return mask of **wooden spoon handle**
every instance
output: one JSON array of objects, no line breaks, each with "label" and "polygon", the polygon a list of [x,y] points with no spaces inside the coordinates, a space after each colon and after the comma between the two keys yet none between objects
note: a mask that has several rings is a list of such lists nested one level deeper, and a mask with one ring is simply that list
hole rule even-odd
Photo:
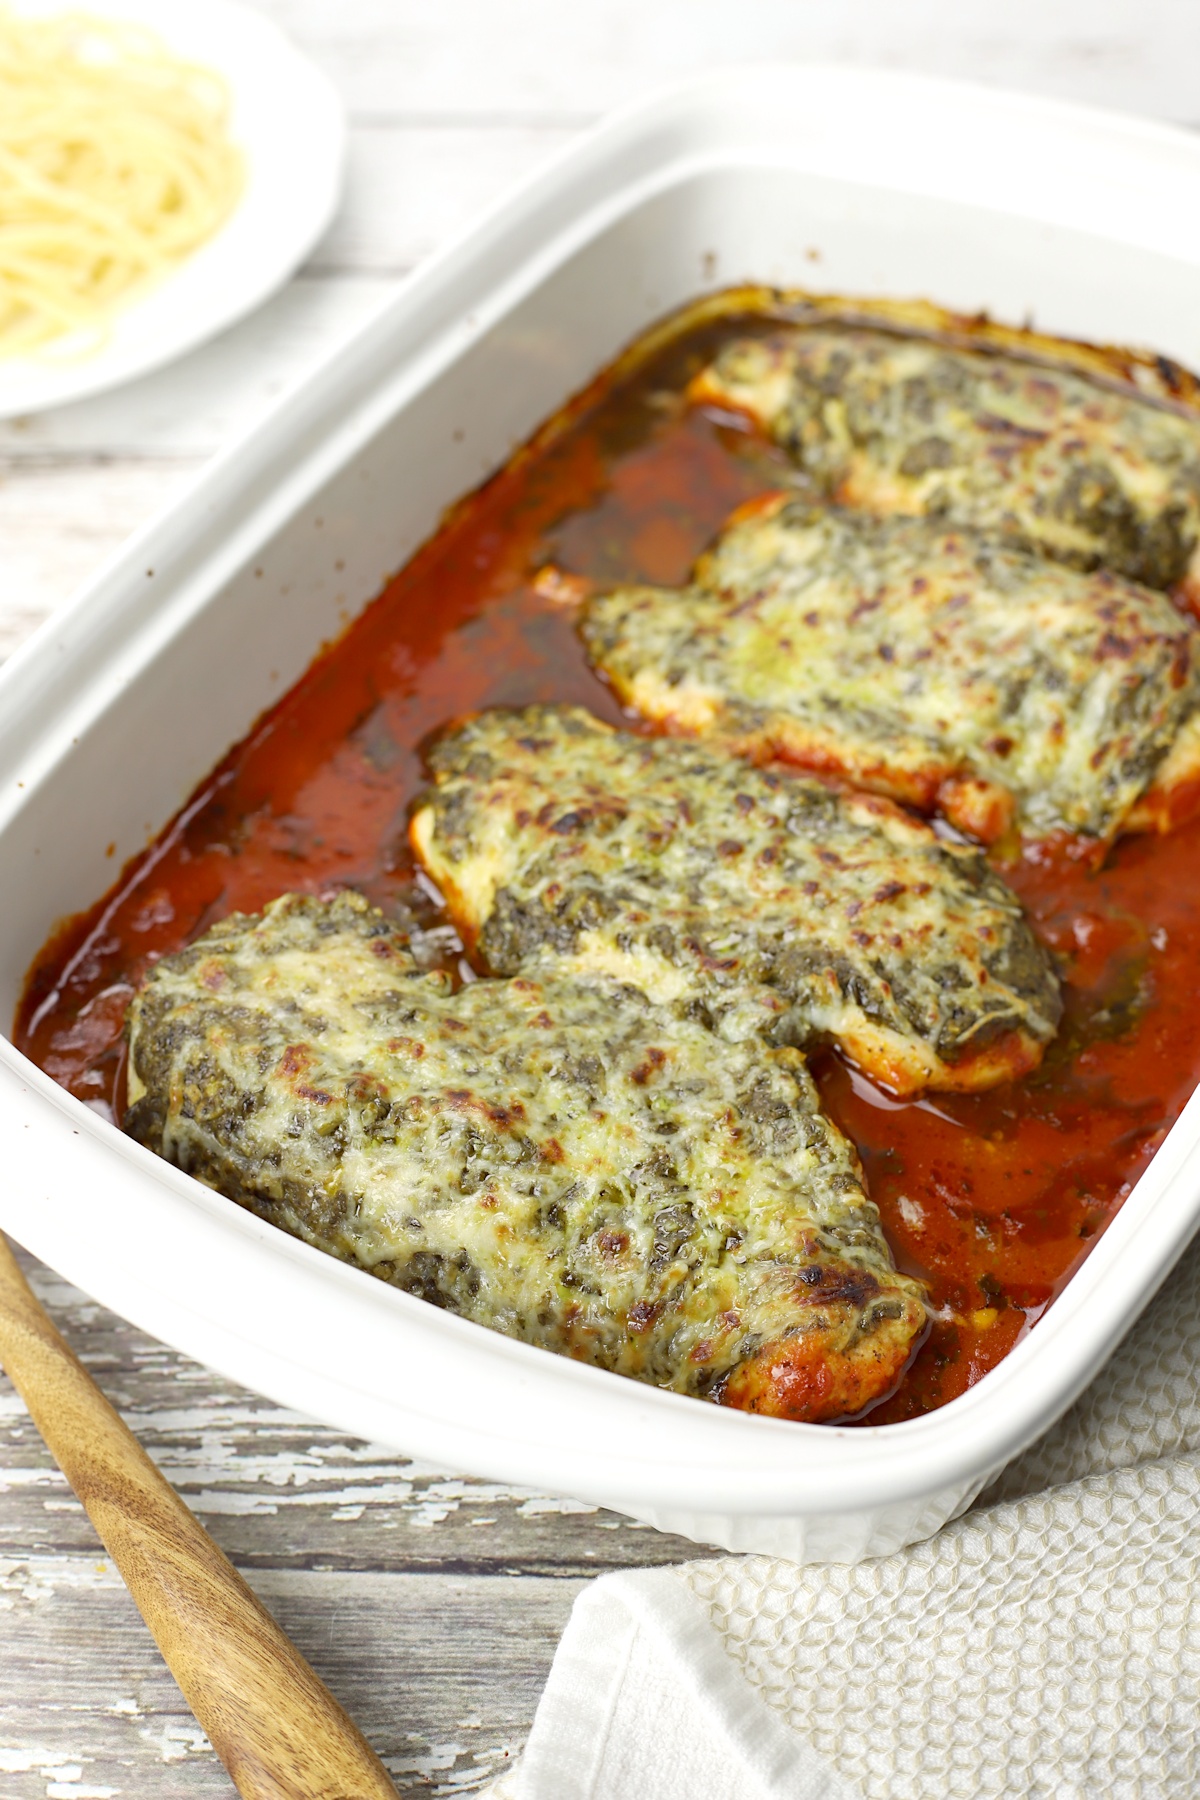
[{"label": "wooden spoon handle", "polygon": [[395,1800],[395,1789],[368,1743],[157,1469],[65,1343],[30,1290],[4,1238],[0,1234],[0,1362],[27,1405],[34,1422],[83,1505],[128,1587],[185,1697],[245,1800]]}]

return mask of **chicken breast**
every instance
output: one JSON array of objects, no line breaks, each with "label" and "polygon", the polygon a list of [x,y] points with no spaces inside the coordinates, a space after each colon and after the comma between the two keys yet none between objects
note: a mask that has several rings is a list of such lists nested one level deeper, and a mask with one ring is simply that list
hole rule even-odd
[{"label": "chicken breast", "polygon": [[994,351],[970,350],[872,328],[828,324],[731,343],[691,386],[693,400],[746,414],[779,443],[829,498],[873,512],[919,514],[1007,535],[1023,546],[1083,570],[1103,567],[1157,590],[1178,588],[1200,605],[1196,552],[1200,534],[1200,418],[1185,407],[1114,389],[1073,370]]},{"label": "chicken breast", "polygon": [[763,1032],[804,1045],[830,1039],[874,1078],[898,1093],[988,1087],[1035,1067],[1058,1024],[1061,1004],[1055,973],[1011,892],[974,848],[941,841],[930,828],[881,797],[837,791],[815,779],[755,769],[703,745],[613,731],[580,708],[533,707],[479,714],[441,738],[431,755],[436,784],[412,819],[412,843],[481,963],[497,973],[535,972],[548,953],[573,971],[605,971],[710,1024],[728,1040]]},{"label": "chicken breast", "polygon": [[129,1011],[130,1099],[125,1130],[184,1170],[307,1242],[488,1328],[666,1388],[792,1419],[820,1421],[855,1413],[893,1389],[926,1321],[921,1285],[896,1273],[853,1148],[822,1113],[801,1054],[748,1041],[714,1051],[711,1034],[605,975],[480,982],[455,991],[448,976],[419,970],[401,934],[354,893],[327,902],[287,895],[256,916],[235,915],[154,967]]},{"label": "chicken breast", "polygon": [[1177,822],[1200,804],[1200,633],[1164,596],[1104,570],[1084,574],[999,540],[932,520],[875,516],[774,494],[741,509],[683,589],[623,588],[589,600],[580,625],[588,652],[629,706],[671,731],[718,736],[733,749],[764,761],[776,756],[831,773],[925,810],[938,808],[964,832],[993,843],[1014,825],[1028,838],[1064,833],[1108,843],[1122,830]]}]

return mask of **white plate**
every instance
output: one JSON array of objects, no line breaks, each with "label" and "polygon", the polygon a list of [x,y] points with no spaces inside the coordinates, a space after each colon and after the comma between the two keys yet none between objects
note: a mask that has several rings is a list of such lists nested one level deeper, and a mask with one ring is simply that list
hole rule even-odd
[{"label": "white plate", "polygon": [[[218,233],[165,278],[117,314],[107,343],[89,355],[70,355],[61,343],[49,345],[35,356],[0,359],[0,418],[37,412],[114,387],[178,357],[257,306],[285,281],[330,223],[340,195],[345,153],[345,125],[341,101],[331,83],[269,20],[232,0],[98,0],[97,15],[144,24],[157,32],[170,49],[219,73],[230,87],[232,136],[246,160],[246,186],[234,213]],[[22,14],[46,16],[70,10],[72,0],[19,0]]]}]

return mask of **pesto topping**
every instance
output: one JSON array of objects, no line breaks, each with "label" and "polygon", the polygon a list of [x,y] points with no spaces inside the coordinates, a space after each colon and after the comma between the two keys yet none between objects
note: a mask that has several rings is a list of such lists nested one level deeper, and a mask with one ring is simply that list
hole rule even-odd
[{"label": "pesto topping", "polygon": [[1200,419],[1129,393],[1115,392],[1072,370],[1049,367],[1008,355],[961,349],[868,328],[833,326],[797,329],[772,341],[740,341],[726,348],[695,385],[694,396],[747,412],[783,446],[828,497],[875,512],[922,514],[1003,534],[1042,554],[1084,570],[1103,566],[1150,587],[1167,590],[1187,579],[1200,535]]},{"label": "pesto topping", "polygon": [[749,1041],[714,1048],[710,1033],[605,975],[479,982],[455,991],[448,975],[419,970],[401,933],[353,893],[328,902],[289,894],[256,916],[234,915],[152,969],[130,1012],[130,1133],[189,1173],[306,1241],[421,1297],[498,1331],[682,1393],[718,1398],[731,1371],[753,1367],[759,1385],[773,1356],[803,1351],[843,1377],[808,1418],[852,1412],[893,1385],[926,1318],[919,1284],[896,1274],[853,1148],[822,1113],[802,1056]]},{"label": "pesto topping", "polygon": [[1198,632],[1165,597],[1104,570],[1085,575],[1001,541],[930,520],[877,517],[782,497],[731,523],[684,589],[622,588],[590,601],[581,627],[589,652],[626,700],[647,716],[680,730],[717,734],[734,749],[838,769],[855,782],[929,809],[937,805],[970,830],[980,797],[961,793],[961,778],[986,785],[1001,829],[1012,816],[1030,837],[1064,831],[1108,841],[1119,832],[1200,700]]},{"label": "pesto topping", "polygon": [[578,707],[532,707],[479,714],[442,738],[431,753],[436,783],[413,820],[413,844],[482,960],[496,973],[534,972],[548,954],[575,970],[605,970],[712,1026],[728,1041],[764,1031],[803,1045],[829,1038],[894,1091],[988,1086],[1034,1066],[1058,1022],[1061,1006],[1054,972],[1011,891],[972,847],[950,843],[882,797],[836,791],[816,779],[751,768],[705,745],[615,732]]}]

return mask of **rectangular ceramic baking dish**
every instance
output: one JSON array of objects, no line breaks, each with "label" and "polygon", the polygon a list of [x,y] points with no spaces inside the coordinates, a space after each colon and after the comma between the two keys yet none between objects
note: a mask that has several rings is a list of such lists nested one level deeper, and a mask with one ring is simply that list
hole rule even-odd
[{"label": "rectangular ceramic baking dish", "polygon": [[[1200,139],[1156,125],[960,85],[836,68],[780,67],[731,73],[681,86],[602,125],[423,268],[382,315],[220,460],[0,671],[0,899],[4,920],[0,1006],[10,1019],[24,973],[55,920],[92,902],[228,748],[434,528],[439,516],[646,325],[700,292],[749,279],[859,294],[915,295],[1068,334],[1149,346],[1200,365]],[[809,1560],[856,1561],[932,1533],[1063,1411],[1108,1356],[1193,1234],[1200,1216],[1200,1099],[1194,1097],[1141,1182],[1054,1308],[996,1370],[943,1410],[905,1424],[851,1430],[788,1424],[699,1404],[509,1341],[433,1308],[286,1237],[137,1147],[0,1040],[0,1121],[8,1173],[0,1187],[0,1224],[71,1280],[148,1331],[282,1403],[443,1466],[577,1496],[709,1543]]]}]

